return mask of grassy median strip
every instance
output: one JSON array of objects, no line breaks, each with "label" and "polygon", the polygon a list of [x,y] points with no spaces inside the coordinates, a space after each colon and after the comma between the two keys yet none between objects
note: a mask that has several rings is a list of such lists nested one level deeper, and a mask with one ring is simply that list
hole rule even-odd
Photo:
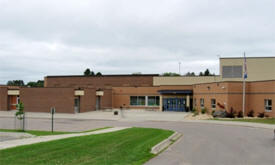
[{"label": "grassy median strip", "polygon": [[14,165],[18,164],[23,165],[50,165],[54,164],[63,165],[79,165],[94,164],[98,165],[111,164],[130,164],[139,165],[147,161],[154,156],[150,151],[153,146],[172,135],[173,131],[157,129],[141,128],[130,128],[124,130],[108,133],[76,137],[46,142],[23,146],[2,150],[0,150],[0,164],[10,165]]},{"label": "grassy median strip", "polygon": [[211,119],[211,120],[226,121],[230,121],[245,122],[257,123],[268,124],[275,124],[275,118],[262,118],[264,119],[260,118],[257,118],[253,119],[255,118],[247,119],[243,119],[239,118],[237,119],[229,119],[217,118],[215,119]]},{"label": "grassy median strip", "polygon": [[103,128],[99,128],[85,131],[79,132],[69,132],[53,131],[55,132],[48,131],[32,130],[27,130],[23,131],[21,130],[5,129],[0,129],[0,132],[17,132],[28,133],[36,136],[40,136],[55,135],[65,134],[78,133],[82,133],[96,131],[104,129],[110,128],[112,127],[105,127]]}]

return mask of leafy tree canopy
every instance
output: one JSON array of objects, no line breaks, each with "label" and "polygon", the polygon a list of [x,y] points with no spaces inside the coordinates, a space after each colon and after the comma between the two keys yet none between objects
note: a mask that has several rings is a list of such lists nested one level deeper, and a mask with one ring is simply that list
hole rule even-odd
[{"label": "leafy tree canopy", "polygon": [[42,80],[38,80],[37,82],[31,81],[27,83],[27,86],[32,87],[44,87],[44,81]]},{"label": "leafy tree canopy", "polygon": [[166,72],[161,75],[165,76],[180,76],[180,74],[172,72]]},{"label": "leafy tree canopy", "polygon": [[196,76],[194,72],[188,72],[184,75],[187,76]]},{"label": "leafy tree canopy", "polygon": [[95,74],[96,73],[88,68],[84,71],[84,76],[100,76],[103,74],[100,72],[98,72]]},{"label": "leafy tree canopy", "polygon": [[91,74],[91,72],[89,68],[87,68],[84,72],[85,77],[86,76],[90,76]]},{"label": "leafy tree canopy", "polygon": [[97,76],[101,76],[102,75],[101,72],[97,72],[96,75]]},{"label": "leafy tree canopy", "polygon": [[25,85],[23,80],[11,80],[7,82],[7,85],[10,86],[24,86]]},{"label": "leafy tree canopy", "polygon": [[210,73],[209,69],[207,69],[203,72],[201,72],[200,71],[199,76],[215,76],[215,74],[214,73]]}]

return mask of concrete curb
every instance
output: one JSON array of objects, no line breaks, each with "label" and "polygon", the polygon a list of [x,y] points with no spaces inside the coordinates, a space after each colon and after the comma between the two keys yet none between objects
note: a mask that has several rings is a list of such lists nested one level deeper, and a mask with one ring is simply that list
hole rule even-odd
[{"label": "concrete curb", "polygon": [[175,133],[171,135],[171,136],[159,143],[153,147],[151,149],[151,153],[156,154],[160,153],[162,151],[177,140],[183,135],[177,132],[175,132]]}]

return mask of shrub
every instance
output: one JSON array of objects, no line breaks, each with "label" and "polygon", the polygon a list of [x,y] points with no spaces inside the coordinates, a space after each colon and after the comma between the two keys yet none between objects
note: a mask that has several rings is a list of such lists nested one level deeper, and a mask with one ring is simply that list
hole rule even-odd
[{"label": "shrub", "polygon": [[266,116],[264,117],[269,118],[269,115],[267,114],[264,115]]},{"label": "shrub", "polygon": [[199,113],[200,112],[196,111],[193,113],[193,116],[197,116]]},{"label": "shrub", "polygon": [[201,111],[202,114],[204,114],[208,112],[207,108],[202,108]]},{"label": "shrub", "polygon": [[235,118],[235,115],[236,113],[232,107],[231,107],[230,111],[226,113],[226,117],[231,118]]},{"label": "shrub", "polygon": [[266,117],[265,116],[265,112],[260,112],[260,114],[259,112],[257,117],[262,118]]},{"label": "shrub", "polygon": [[225,110],[218,110],[212,113],[213,118],[214,117],[216,117],[225,118],[227,113],[226,112]]},{"label": "shrub", "polygon": [[211,113],[211,114],[214,118],[215,111],[214,109]]},{"label": "shrub", "polygon": [[197,116],[199,113],[197,109],[195,108],[194,107],[191,111],[193,114],[193,116]]},{"label": "shrub", "polygon": [[193,113],[197,111],[196,108],[194,108],[190,111]]},{"label": "shrub", "polygon": [[252,110],[250,110],[247,115],[249,117],[254,117],[254,111]]},{"label": "shrub", "polygon": [[243,118],[243,112],[241,111],[239,111],[237,115],[238,118]]}]

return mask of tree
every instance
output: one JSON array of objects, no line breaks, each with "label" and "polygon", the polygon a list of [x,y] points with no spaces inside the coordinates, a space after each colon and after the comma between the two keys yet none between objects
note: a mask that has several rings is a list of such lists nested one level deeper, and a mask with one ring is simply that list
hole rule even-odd
[{"label": "tree", "polygon": [[187,76],[196,76],[194,72],[188,72],[184,75]]},{"label": "tree", "polygon": [[32,87],[43,87],[44,85],[44,81],[42,80],[38,80],[37,82],[31,81],[27,83],[27,86]]},{"label": "tree", "polygon": [[211,75],[209,69],[206,69],[204,73],[204,76],[210,76]]},{"label": "tree", "polygon": [[11,80],[7,82],[7,85],[10,86],[24,86],[25,85],[23,80]]},{"label": "tree", "polygon": [[203,72],[201,72],[200,71],[199,76],[215,76],[214,72],[212,75],[209,70],[210,69],[206,69],[203,74]]},{"label": "tree", "polygon": [[86,76],[90,76],[91,74],[91,72],[89,68],[87,68],[84,72],[85,77]]},{"label": "tree", "polygon": [[97,72],[96,75],[97,76],[102,76],[101,72]]},{"label": "tree", "polygon": [[87,76],[101,76],[102,75],[101,72],[98,72],[95,74],[96,73],[88,68],[84,71],[84,75]]},{"label": "tree", "polygon": [[166,72],[161,75],[165,76],[180,76],[180,74],[172,72]]},{"label": "tree", "polygon": [[23,120],[23,125],[22,129],[24,132],[24,126],[25,128],[24,124],[25,122],[24,121],[25,119],[24,106],[22,102],[19,102],[16,106],[18,111],[15,113],[15,115],[17,118],[18,119],[21,121]]},{"label": "tree", "polygon": [[142,72],[135,72],[133,73],[131,74],[133,75],[142,75]]}]

